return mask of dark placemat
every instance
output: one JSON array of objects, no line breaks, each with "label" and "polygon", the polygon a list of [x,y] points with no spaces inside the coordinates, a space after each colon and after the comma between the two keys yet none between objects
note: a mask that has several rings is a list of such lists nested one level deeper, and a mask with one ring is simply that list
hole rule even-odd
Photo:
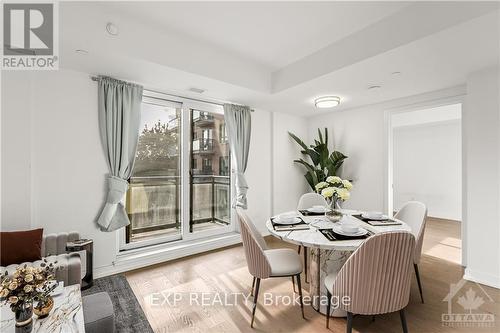
[{"label": "dark placemat", "polygon": [[[305,222],[301,217],[297,217],[300,219],[300,222],[292,224],[281,224],[274,222],[275,218],[271,218],[271,223],[273,227],[274,230],[279,231],[285,231],[290,230],[294,230],[293,227],[295,227],[300,226],[298,227],[305,226],[309,226]],[[280,227],[282,227],[282,229],[280,230]],[[275,228],[278,227],[278,229]]]},{"label": "dark placemat", "polygon": [[327,239],[331,241],[348,240],[365,239],[371,236],[371,234],[369,231],[367,234],[360,236],[350,236],[342,235],[337,233],[331,229],[319,229],[319,230]]},{"label": "dark placemat", "polygon": [[[402,223],[390,218],[382,220],[372,220],[362,217],[362,215],[360,214],[358,215],[351,215],[354,217],[368,224],[375,226],[381,226],[388,225],[386,226],[398,225],[402,225]],[[374,225],[369,222],[372,222],[370,221],[377,222],[377,223],[378,224]]]},{"label": "dark placemat", "polygon": [[299,210],[300,213],[304,216],[324,216],[325,214],[325,212],[319,213],[321,212],[311,212],[307,210]]}]

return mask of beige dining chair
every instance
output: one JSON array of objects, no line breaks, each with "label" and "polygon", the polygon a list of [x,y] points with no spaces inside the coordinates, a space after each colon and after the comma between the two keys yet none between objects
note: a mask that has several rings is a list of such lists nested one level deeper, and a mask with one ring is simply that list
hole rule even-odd
[{"label": "beige dining chair", "polygon": [[300,257],[294,250],[284,248],[278,249],[269,249],[264,239],[255,227],[253,223],[241,208],[236,208],[237,215],[241,230],[241,235],[249,272],[253,276],[252,291],[254,298],[254,302],[252,312],[252,317],[250,326],[253,327],[261,279],[280,277],[289,277],[296,278],[298,286],[299,297],[303,319],[305,319],[304,312],[300,275],[303,269]]},{"label": "beige dining chair", "polygon": [[329,274],[325,279],[328,300],[327,307],[326,327],[329,327],[330,312],[332,295],[338,300],[349,299],[349,302],[339,302],[339,308],[347,311],[347,333],[352,333],[353,314],[366,315],[376,315],[399,311],[403,329],[407,333],[407,327],[404,310],[409,301],[411,278],[411,264],[413,260],[413,254],[415,247],[415,238],[411,232],[387,232],[377,234],[367,239],[348,259],[337,274]]},{"label": "beige dining chair", "polygon": [[[297,210],[304,210],[312,207],[318,205],[326,207],[328,205],[325,199],[321,194],[315,193],[304,193],[300,198],[297,206]],[[308,283],[308,254],[307,247],[304,246],[304,250],[303,254],[304,260],[304,264],[305,282]],[[297,251],[300,254],[302,246],[300,244]]]},{"label": "beige dining chair", "polygon": [[413,259],[414,265],[414,269],[422,303],[424,303],[422,284],[420,278],[418,265],[420,261],[426,223],[427,211],[425,204],[417,201],[409,201],[393,216],[409,225],[416,240],[416,245]]}]

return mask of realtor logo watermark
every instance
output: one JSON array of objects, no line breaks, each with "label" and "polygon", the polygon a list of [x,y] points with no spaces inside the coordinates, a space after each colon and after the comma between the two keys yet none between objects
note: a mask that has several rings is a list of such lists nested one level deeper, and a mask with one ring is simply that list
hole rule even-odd
[{"label": "realtor logo watermark", "polygon": [[492,314],[482,310],[480,307],[487,303],[494,303],[494,301],[488,294],[479,284],[462,280],[457,283],[455,284],[450,284],[450,291],[443,301],[448,303],[448,312],[442,314],[442,325],[449,327],[475,327],[479,328],[484,327],[495,327],[495,316]]},{"label": "realtor logo watermark", "polygon": [[[253,305],[254,296],[249,293],[233,292],[235,293],[215,292],[175,292],[167,290],[150,293],[149,304],[153,306],[166,306],[170,307],[185,306],[222,306],[226,307],[242,305]],[[266,292],[260,297],[260,301],[263,306],[300,306],[300,297],[296,294],[279,294]],[[304,306],[310,306],[313,304],[318,304],[322,306],[326,306],[328,302],[327,296],[315,296],[303,295],[302,300]],[[345,307],[350,305],[351,301],[349,296],[338,297],[333,295],[330,300],[332,310],[338,309],[341,305]]]},{"label": "realtor logo watermark", "polygon": [[1,68],[5,70],[53,70],[58,69],[58,10],[57,3],[53,2],[28,3],[22,2],[2,3],[3,31],[3,50]]}]

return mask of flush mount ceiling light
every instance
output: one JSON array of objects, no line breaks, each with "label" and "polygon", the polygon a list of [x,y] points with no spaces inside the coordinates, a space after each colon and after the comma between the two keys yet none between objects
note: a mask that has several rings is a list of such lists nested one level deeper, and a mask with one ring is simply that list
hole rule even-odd
[{"label": "flush mount ceiling light", "polygon": [[117,36],[119,34],[119,30],[117,26],[114,23],[110,22],[106,24],[106,30],[109,34],[113,36]]},{"label": "flush mount ceiling light", "polygon": [[315,106],[318,108],[331,108],[339,105],[340,103],[340,98],[337,96],[326,96],[318,98],[314,101]]}]

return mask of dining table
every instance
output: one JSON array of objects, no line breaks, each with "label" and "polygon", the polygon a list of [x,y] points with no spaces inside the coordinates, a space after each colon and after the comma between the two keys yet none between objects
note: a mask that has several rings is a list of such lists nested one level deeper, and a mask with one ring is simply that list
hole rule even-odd
[{"label": "dining table", "polygon": [[[285,242],[308,248],[309,296],[311,300],[310,304],[315,310],[326,315],[326,306],[327,292],[324,282],[326,276],[330,274],[337,274],[349,257],[366,239],[354,239],[332,240],[327,238],[322,231],[341,226],[347,220],[352,224],[356,224],[367,231],[366,237],[382,232],[397,231],[406,231],[411,232],[411,228],[404,222],[396,219],[391,219],[391,225],[374,226],[361,219],[361,214],[366,212],[358,210],[341,209],[340,212],[344,216],[338,221],[336,221],[325,214],[319,215],[310,215],[303,211],[284,212],[275,216],[297,214],[307,226],[303,226],[304,229],[298,230],[276,230],[275,225],[271,218],[266,222],[266,226],[271,235]],[[331,315],[337,317],[346,317],[346,312],[338,308],[332,308]]]}]

